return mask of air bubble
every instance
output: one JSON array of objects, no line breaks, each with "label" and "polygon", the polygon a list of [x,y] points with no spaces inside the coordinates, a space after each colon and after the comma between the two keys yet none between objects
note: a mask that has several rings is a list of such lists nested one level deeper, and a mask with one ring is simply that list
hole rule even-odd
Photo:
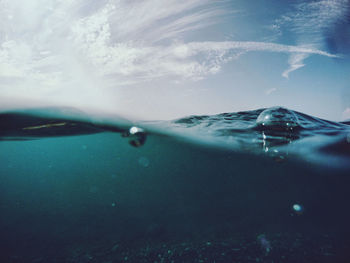
[{"label": "air bubble", "polygon": [[285,131],[293,131],[296,129],[301,127],[298,119],[294,112],[282,107],[273,107],[271,108],[265,109],[265,110],[261,112],[256,121],[257,127],[261,128],[262,130]]},{"label": "air bubble", "polygon": [[[282,107],[274,107],[263,110],[259,115],[256,120],[256,124],[255,129],[262,132],[262,137],[263,149],[266,153],[271,151],[272,147],[284,145],[291,143],[292,141],[300,138],[300,134],[299,131],[301,127],[300,123],[295,113],[292,111]],[[272,153],[273,156],[279,155],[281,154],[276,153]],[[286,159],[283,157],[282,159],[278,157],[278,161]]]},{"label": "air bubble", "polygon": [[144,167],[148,167],[150,163],[149,159],[145,157],[140,157],[138,160],[139,165],[143,166]]},{"label": "air bubble", "polygon": [[304,207],[302,205],[298,204],[293,204],[292,208],[295,213],[299,215],[301,215],[304,211]]},{"label": "air bubble", "polygon": [[128,137],[129,141],[129,144],[135,147],[139,147],[143,145],[144,145],[147,136],[145,131],[141,128],[134,126],[133,125],[128,131],[123,134],[123,137]]}]

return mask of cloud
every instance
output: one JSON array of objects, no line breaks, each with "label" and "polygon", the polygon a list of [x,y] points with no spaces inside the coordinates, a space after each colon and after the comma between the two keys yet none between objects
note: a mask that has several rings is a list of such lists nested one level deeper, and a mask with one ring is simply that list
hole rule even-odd
[{"label": "cloud", "polygon": [[277,91],[277,88],[269,88],[271,89],[267,89],[265,92],[266,95],[269,95],[274,92]]},{"label": "cloud", "polygon": [[343,111],[342,116],[343,120],[350,120],[350,107],[347,108]]},{"label": "cloud", "polygon": [[[283,32],[289,35],[295,35],[298,46],[309,46],[315,49],[322,49],[325,45],[325,32],[331,31],[336,24],[343,23],[348,19],[347,14],[349,7],[349,0],[320,0],[318,1],[310,1],[299,3],[294,6],[293,10],[283,15],[275,21],[271,28],[273,28],[280,37],[283,36]],[[292,54],[288,62],[290,67],[282,73],[282,76],[288,78],[290,73],[304,66],[303,61],[309,56],[304,54]]]},{"label": "cloud", "polygon": [[209,25],[216,22],[219,16],[227,12],[222,5],[226,1],[216,3],[208,0],[170,0],[166,1],[152,0],[145,1],[123,0],[116,1],[48,0],[33,0],[29,1],[3,0],[0,4],[0,14],[2,18],[0,26],[0,81],[1,95],[16,95],[20,93],[35,97],[62,97],[66,100],[85,95],[95,99],[102,87],[114,87],[142,83],[156,79],[162,78],[179,80],[183,79],[198,80],[219,72],[223,64],[238,58],[248,52],[266,52],[292,54],[289,60],[291,68],[282,74],[286,77],[294,70],[303,66],[303,60],[310,55],[336,57],[315,47],[286,45],[266,42],[242,41],[186,41],[186,33]]},{"label": "cloud", "polygon": [[288,79],[289,78],[289,74],[294,71],[305,66],[305,64],[303,64],[303,62],[308,56],[309,58],[309,54],[305,53],[295,53],[291,55],[288,61],[290,67],[283,72],[282,75],[284,77]]},{"label": "cloud", "polygon": [[293,10],[283,15],[277,19],[272,27],[278,31],[284,31],[287,33],[295,33],[299,42],[304,42],[301,44],[308,44],[321,45],[323,42],[323,36],[324,32],[333,28],[336,23],[347,21],[347,11],[349,7],[349,0],[319,0],[317,1],[308,1],[296,4],[293,6]]},{"label": "cloud", "polygon": [[[326,52],[309,48],[262,42],[249,42],[231,41],[219,42],[211,41],[180,43],[175,43],[168,45],[153,45],[147,46],[132,42],[120,43],[109,45],[109,38],[110,34],[101,30],[99,34],[92,34],[88,30],[92,27],[83,27],[88,29],[87,31],[75,38],[75,45],[80,47],[81,56],[88,58],[89,62],[95,67],[100,76],[109,76],[113,78],[124,79],[130,79],[131,76],[133,82],[142,81],[167,76],[176,76],[181,78],[200,79],[209,74],[214,74],[218,72],[223,64],[237,58],[243,54],[249,52],[267,52],[300,54],[298,57],[302,58],[311,55],[320,55],[330,57],[336,56]],[[85,39],[89,36],[89,40]]]}]

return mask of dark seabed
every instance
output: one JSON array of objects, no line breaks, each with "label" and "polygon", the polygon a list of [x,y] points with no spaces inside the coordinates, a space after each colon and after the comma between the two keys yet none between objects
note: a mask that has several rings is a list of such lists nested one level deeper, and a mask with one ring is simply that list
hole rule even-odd
[{"label": "dark seabed", "polygon": [[167,122],[133,122],[110,116],[86,115],[72,109],[43,109],[2,112],[0,116],[0,261],[5,263],[78,262],[104,263],[121,262],[212,262],[296,262],[350,262],[350,123],[330,122],[287,109],[276,107],[252,111],[204,116],[194,116]]}]

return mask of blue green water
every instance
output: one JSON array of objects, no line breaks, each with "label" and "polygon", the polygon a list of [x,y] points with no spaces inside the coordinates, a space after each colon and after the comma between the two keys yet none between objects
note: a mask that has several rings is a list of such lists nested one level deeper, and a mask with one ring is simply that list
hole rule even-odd
[{"label": "blue green water", "polygon": [[43,109],[2,112],[0,116],[0,262],[242,262],[346,262],[350,256],[350,190],[350,123],[339,123],[323,120],[283,108],[276,107],[245,112],[220,114],[209,116],[192,116],[172,121],[136,122],[113,116],[87,115],[72,109]]}]

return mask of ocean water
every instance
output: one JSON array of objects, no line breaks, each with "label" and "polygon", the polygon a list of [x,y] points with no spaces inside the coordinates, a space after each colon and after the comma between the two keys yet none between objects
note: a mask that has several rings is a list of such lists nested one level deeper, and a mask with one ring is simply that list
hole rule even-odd
[{"label": "ocean water", "polygon": [[216,262],[350,262],[350,122],[331,122],[279,107],[251,111],[204,116],[192,116],[170,121],[139,122],[108,115],[88,114],[69,108],[51,108],[3,111],[0,117],[0,262],[96,262],[100,263],[123,262]]}]

